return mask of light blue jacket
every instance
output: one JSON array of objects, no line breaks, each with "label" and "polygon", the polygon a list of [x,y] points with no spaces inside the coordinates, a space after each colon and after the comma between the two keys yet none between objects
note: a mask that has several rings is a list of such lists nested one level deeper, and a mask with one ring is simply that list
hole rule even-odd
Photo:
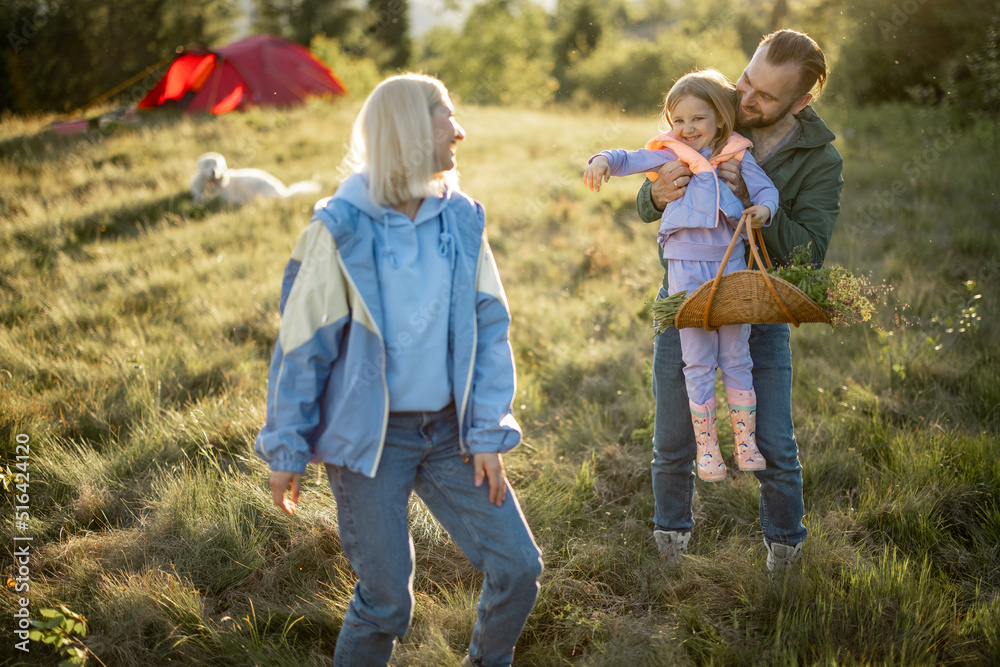
[{"label": "light blue jacket", "polygon": [[[281,299],[282,321],[269,372],[266,423],[256,440],[255,449],[274,471],[303,472],[310,461],[342,466],[370,477],[376,474],[384,444],[390,406],[385,373],[387,357],[384,336],[384,312],[379,295],[375,227],[384,223],[378,212],[387,210],[372,203],[353,180],[364,178],[356,173],[345,181],[334,196],[318,203],[311,223],[298,240],[284,274]],[[461,450],[467,454],[508,451],[520,442],[521,430],[511,412],[516,380],[509,336],[510,313],[492,252],[486,239],[484,210],[480,204],[460,192],[447,191],[439,208],[443,227],[450,231],[454,263],[450,311],[448,366],[459,420]]]},{"label": "light blue jacket", "polygon": [[[729,188],[720,183],[715,170],[695,173],[691,178],[683,197],[667,204],[662,216],[658,237],[665,259],[721,262],[734,231],[727,225],[719,225],[720,211],[730,219],[738,221],[745,207]],[[607,158],[612,176],[622,176],[653,171],[664,164],[679,158],[669,147],[655,150],[644,149],[633,151],[614,149],[601,152]],[[771,217],[765,226],[769,225],[778,211],[779,192],[747,150],[741,161],[741,172],[752,203],[769,207]],[[701,152],[702,157],[708,158],[712,147],[706,147]]]}]

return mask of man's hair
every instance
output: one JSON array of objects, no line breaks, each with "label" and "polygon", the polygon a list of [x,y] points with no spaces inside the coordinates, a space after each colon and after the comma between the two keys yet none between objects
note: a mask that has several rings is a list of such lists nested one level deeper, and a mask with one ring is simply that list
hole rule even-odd
[{"label": "man's hair", "polygon": [[767,46],[766,59],[771,65],[781,66],[791,62],[800,65],[800,80],[796,96],[796,100],[816,88],[816,97],[821,93],[829,72],[823,51],[813,39],[804,33],[789,29],[782,29],[764,36],[757,49]]},{"label": "man's hair", "polygon": [[719,153],[727,143],[734,129],[736,114],[737,98],[734,85],[720,72],[714,69],[706,69],[688,73],[683,76],[672,86],[665,99],[664,108],[661,120],[672,126],[671,113],[683,97],[692,96],[702,100],[711,106],[722,123],[711,143],[713,156]]},{"label": "man's hair", "polygon": [[450,101],[447,89],[439,79],[425,75],[408,73],[387,78],[376,87],[365,101],[354,123],[352,138],[345,165],[350,171],[367,172],[369,192],[373,201],[384,206],[398,205],[409,200],[442,195],[447,186],[457,189],[457,175],[453,169],[442,174],[433,172],[435,143],[432,131],[431,112],[435,107]]}]

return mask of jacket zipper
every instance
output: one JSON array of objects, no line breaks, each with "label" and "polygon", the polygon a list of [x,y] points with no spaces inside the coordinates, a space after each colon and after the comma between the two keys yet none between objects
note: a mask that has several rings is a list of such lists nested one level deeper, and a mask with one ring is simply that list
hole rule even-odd
[{"label": "jacket zipper", "polygon": [[[469,463],[471,459],[465,439],[465,431],[463,424],[472,384],[478,343],[478,321],[475,315],[475,304],[472,327],[473,331],[470,361],[462,400],[458,415],[460,449],[466,462]],[[482,270],[483,244],[481,239],[477,263],[476,280],[474,287],[474,303],[477,299],[480,274]]]}]

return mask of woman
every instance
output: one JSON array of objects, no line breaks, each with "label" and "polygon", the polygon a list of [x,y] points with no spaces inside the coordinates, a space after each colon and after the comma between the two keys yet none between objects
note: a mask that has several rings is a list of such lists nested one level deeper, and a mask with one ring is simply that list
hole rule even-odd
[{"label": "woman", "polygon": [[537,596],[542,565],[539,552],[503,471],[502,454],[519,443],[521,431],[511,412],[515,380],[506,300],[486,237],[483,206],[458,191],[454,148],[465,135],[455,119],[447,90],[438,79],[409,73],[383,81],[366,100],[355,122],[348,162],[353,171],[332,197],[318,203],[312,222],[299,239],[285,273],[281,302],[282,322],[269,373],[266,425],[256,440],[256,452],[271,465],[270,484],[275,504],[291,515],[298,500],[301,477],[309,461],[323,462],[336,500],[341,543],[358,579],[338,638],[334,663],[344,667],[388,664],[396,638],[404,634],[412,618],[414,551],[407,524],[408,497],[413,490],[485,577],[466,665],[510,665],[514,646]]}]

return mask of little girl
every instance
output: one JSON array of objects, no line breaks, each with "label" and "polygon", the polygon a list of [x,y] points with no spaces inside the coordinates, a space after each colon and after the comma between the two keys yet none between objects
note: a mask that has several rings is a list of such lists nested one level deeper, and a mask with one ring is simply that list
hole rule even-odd
[{"label": "little girl", "polygon": [[[657,237],[668,262],[668,294],[694,290],[716,276],[737,222],[745,217],[750,228],[766,227],[778,206],[778,191],[747,150],[753,144],[734,131],[737,100],[734,86],[718,71],[711,69],[685,74],[667,93],[660,125],[671,130],[650,140],[644,150],[632,151],[617,149],[603,152],[591,158],[583,180],[594,192],[611,177],[647,172],[673,160],[682,160],[693,174],[683,197],[666,205]],[[717,481],[726,478],[727,470],[718,445],[715,398],[715,370],[721,367],[735,438],[735,457],[740,470],[764,470],[766,463],[755,443],[756,396],[752,384],[752,362],[749,351],[750,324],[724,326],[714,331],[688,327],[680,330],[685,378],[697,446],[697,473],[702,480]],[[741,161],[741,172],[753,205],[747,208],[719,179],[715,167],[731,158]],[[724,273],[747,269],[743,252],[733,252]],[[656,181],[655,171],[648,177]]]}]

